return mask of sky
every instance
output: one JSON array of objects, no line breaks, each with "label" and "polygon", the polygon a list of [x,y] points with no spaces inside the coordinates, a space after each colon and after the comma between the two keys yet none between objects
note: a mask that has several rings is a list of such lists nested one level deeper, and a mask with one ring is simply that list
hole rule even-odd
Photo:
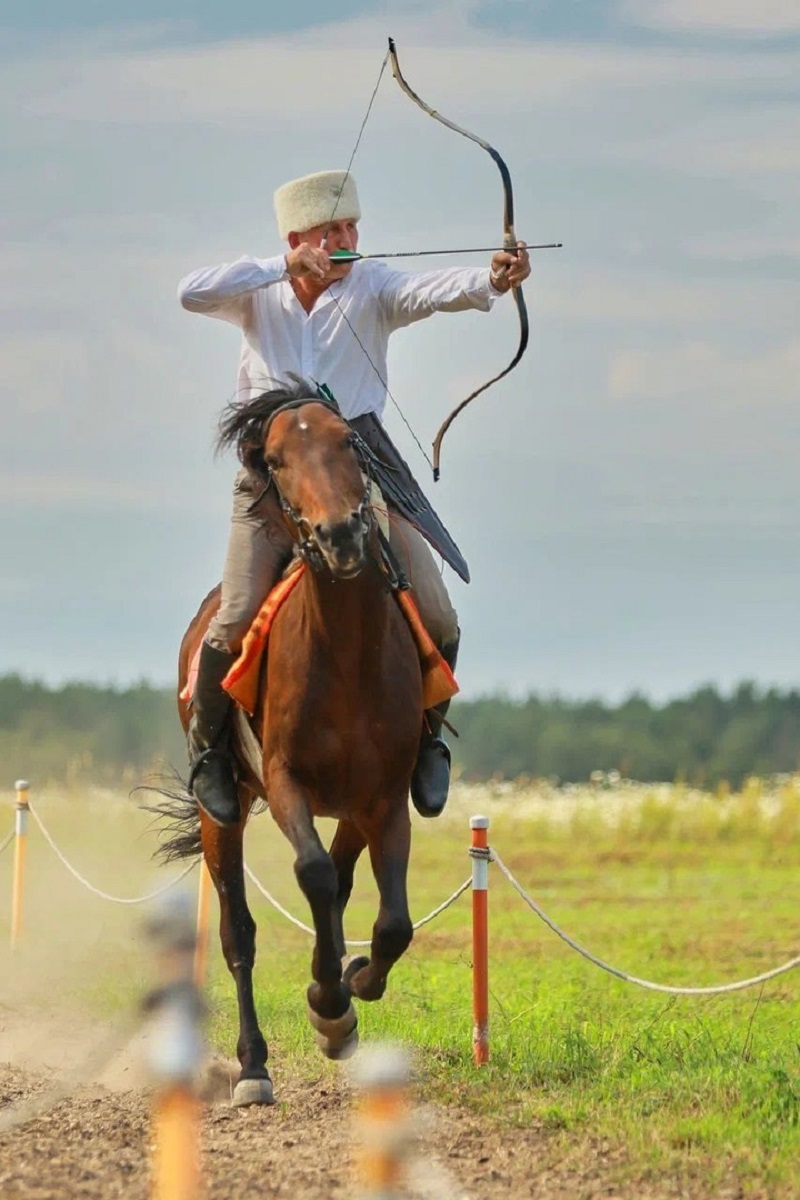
[{"label": "sky", "polygon": [[[519,237],[565,245],[535,255],[527,292],[531,345],[518,368],[469,407],[444,440],[441,481],[435,485],[405,423],[426,448],[450,408],[509,361],[519,340],[514,305],[504,299],[490,313],[440,315],[392,338],[387,425],[471,564],[469,587],[446,571],[463,630],[459,678],[466,697],[494,691],[619,699],[636,690],[660,702],[708,682],[727,691],[743,678],[787,689],[797,683],[800,377],[800,7],[778,0],[412,0],[187,3],[174,0],[35,0],[8,13],[0,33],[0,554],[0,670],[48,681],[172,684],[181,633],[221,571],[236,462],[212,454],[218,414],[235,389],[239,334],[230,326],[180,310],[177,281],[195,267],[280,252],[271,195],[287,178],[348,164],[391,34],[408,81],[430,104],[499,147],[513,174]],[[431,121],[403,95],[386,70],[353,164],[362,203],[362,251],[493,245],[502,230],[502,192],[496,168],[482,150]]]}]

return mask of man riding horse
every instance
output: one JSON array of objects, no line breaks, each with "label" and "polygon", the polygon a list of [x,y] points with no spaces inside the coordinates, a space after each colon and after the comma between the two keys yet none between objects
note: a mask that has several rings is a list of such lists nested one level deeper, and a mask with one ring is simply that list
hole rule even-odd
[{"label": "man riding horse", "polygon": [[[349,172],[329,171],[303,177],[281,186],[273,196],[279,233],[290,249],[284,254],[262,259],[245,256],[232,263],[193,271],[179,285],[179,297],[184,309],[228,320],[243,330],[237,394],[247,400],[269,387],[316,379],[330,389],[347,421],[367,420],[392,450],[379,422],[385,405],[388,337],[396,330],[438,312],[488,311],[497,297],[522,283],[530,273],[529,257],[522,242],[516,252],[496,251],[489,269],[446,268],[420,273],[398,272],[375,260],[338,263],[330,257],[337,251],[357,251],[361,211],[355,182]],[[275,495],[245,466],[235,480],[230,538],[223,573],[220,605],[207,630],[200,652],[189,735],[190,789],[202,811],[219,825],[235,824],[241,818],[229,732],[232,701],[221,686],[262,603],[285,569],[294,547]],[[417,528],[390,510],[390,547],[410,585],[423,622],[451,669],[455,667],[459,641],[458,620],[433,555]],[[445,805],[449,787],[450,751],[441,734],[446,704],[426,712],[411,787],[413,803],[423,817],[439,816]]]}]

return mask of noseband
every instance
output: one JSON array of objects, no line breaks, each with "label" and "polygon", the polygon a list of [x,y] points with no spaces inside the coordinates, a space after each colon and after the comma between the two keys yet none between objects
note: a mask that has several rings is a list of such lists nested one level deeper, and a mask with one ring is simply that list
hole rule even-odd
[{"label": "noseband", "polygon": [[[313,571],[326,570],[327,562],[311,522],[291,505],[282,493],[273,469],[266,463],[266,468],[270,483],[274,488],[281,509],[293,526],[297,536],[297,551]],[[353,448],[362,471],[366,477],[366,484],[358,510],[363,534],[367,533],[372,526],[373,516],[371,505],[371,480],[367,469],[369,452],[357,433],[352,430],[351,435]],[[269,417],[264,425],[262,437],[265,445],[273,421],[280,413],[311,403],[320,404],[341,418],[339,407],[328,401],[316,396],[289,401],[279,406]]]}]

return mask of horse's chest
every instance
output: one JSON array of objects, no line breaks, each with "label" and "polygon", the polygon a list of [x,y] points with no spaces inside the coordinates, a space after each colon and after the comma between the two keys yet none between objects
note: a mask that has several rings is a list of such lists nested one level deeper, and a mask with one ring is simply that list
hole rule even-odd
[{"label": "horse's chest", "polygon": [[341,816],[401,790],[410,778],[419,741],[421,714],[419,665],[406,628],[398,614],[398,636],[372,648],[363,636],[357,644],[311,646],[308,639],[285,640],[294,650],[290,671],[283,660],[279,686],[273,689],[271,676],[266,727],[271,748],[267,755],[286,765],[293,777],[301,781],[317,815]]},{"label": "horse's chest", "polygon": [[282,744],[280,755],[294,778],[300,781],[315,815],[343,818],[355,811],[370,807],[372,803],[395,791],[397,778],[409,778],[416,752],[418,730],[410,730],[404,738],[386,723],[359,719],[350,725],[318,723],[297,731]]},{"label": "horse's chest", "polygon": [[383,770],[386,747],[392,736],[386,730],[359,720],[354,722],[349,728],[321,723],[303,737],[296,739],[293,756],[300,767],[308,770],[321,782],[352,786],[380,780]]}]

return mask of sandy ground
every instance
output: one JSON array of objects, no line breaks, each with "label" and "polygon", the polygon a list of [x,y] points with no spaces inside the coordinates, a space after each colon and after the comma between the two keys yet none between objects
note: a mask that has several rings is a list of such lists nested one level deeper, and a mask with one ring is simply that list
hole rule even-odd
[{"label": "sandy ground", "polygon": [[[73,1020],[68,1038],[62,1021],[22,1016],[7,1009],[0,1013],[0,1196],[5,1200],[145,1198],[150,1195],[151,1097],[142,1077],[142,1034],[125,1039],[98,1063],[97,1036],[87,1029],[78,1037]],[[353,1113],[353,1090],[346,1069],[322,1066],[318,1080],[279,1080],[275,1107],[236,1109],[229,1105],[229,1065],[218,1061],[208,1067],[202,1129],[202,1162],[207,1200],[242,1200],[261,1196],[311,1200],[354,1200],[363,1195],[354,1159],[359,1127]],[[416,1137],[401,1194],[411,1200],[488,1200],[535,1197],[539,1200],[699,1200],[710,1196],[700,1182],[627,1178],[624,1148],[586,1139],[564,1161],[545,1132],[536,1128],[505,1130],[484,1126],[475,1115],[455,1108],[416,1109]],[[715,1200],[739,1200],[744,1194],[734,1182],[713,1192]]]},{"label": "sandy ground", "polygon": [[[6,1010],[0,1017],[0,1196],[7,1200],[53,1197],[147,1197],[150,1188],[151,1096],[142,1066],[146,1039],[138,1032],[108,1053],[108,1036],[105,1056],[89,1029],[77,1036],[73,1019],[68,1037],[63,1018],[26,1017]],[[210,1063],[203,1082],[206,1097],[202,1127],[203,1169],[208,1196],[218,1200],[260,1196],[333,1200],[360,1195],[354,1156],[359,1129],[353,1110],[353,1089],[347,1069],[321,1065],[319,1078],[305,1081],[276,1080],[276,1106],[235,1109],[229,1103],[231,1065],[218,1061]],[[413,1113],[415,1140],[407,1166],[404,1196],[421,1200],[530,1195],[530,1168],[547,1148],[537,1131],[507,1136],[483,1129],[475,1118],[457,1111],[419,1109]],[[609,1195],[607,1190],[581,1191],[567,1176],[539,1195],[562,1197]],[[601,1168],[604,1156],[600,1151],[596,1163]]]}]

